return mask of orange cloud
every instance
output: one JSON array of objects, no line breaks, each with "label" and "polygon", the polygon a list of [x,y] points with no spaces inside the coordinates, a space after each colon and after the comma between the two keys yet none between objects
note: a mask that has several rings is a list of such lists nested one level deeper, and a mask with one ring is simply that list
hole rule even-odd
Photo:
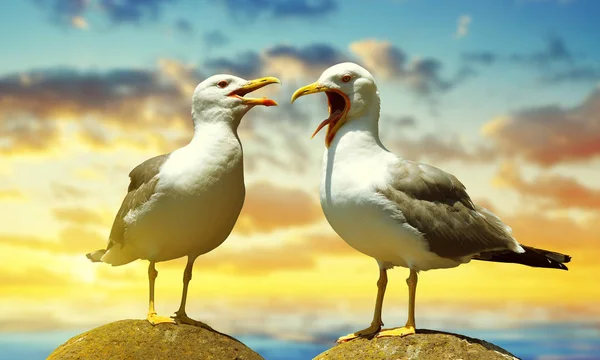
[{"label": "orange cloud", "polygon": [[566,208],[595,209],[600,210],[600,190],[591,189],[581,184],[571,177],[550,174],[546,175],[541,175],[531,181],[525,181],[521,176],[516,166],[512,163],[505,163],[500,170],[494,181],[498,184],[513,188],[525,197],[537,199],[556,208]]},{"label": "orange cloud", "polygon": [[223,251],[216,255],[204,257],[201,261],[203,265],[217,271],[223,271],[243,275],[258,275],[282,271],[303,270],[314,268],[318,259],[329,256],[354,256],[360,254],[353,249],[337,236],[315,234],[289,239],[279,246],[258,246],[240,251]]},{"label": "orange cloud", "polygon": [[409,61],[405,52],[401,49],[393,45],[389,41],[385,41],[374,39],[364,39],[350,44],[349,48],[369,70],[376,76],[380,76],[385,79],[395,79],[400,81],[416,94],[423,95],[430,95],[436,92],[442,92],[448,90],[466,78],[470,73],[463,70],[459,71],[452,79],[445,79],[441,73],[443,64],[438,60],[430,57],[425,58],[415,57]]},{"label": "orange cloud", "polygon": [[483,134],[495,142],[499,152],[506,155],[522,157],[531,162],[541,166],[548,167],[559,163],[588,160],[600,156],[600,90],[595,90],[578,106],[571,108],[564,108],[557,106],[547,106],[523,110],[510,116],[502,116],[489,121],[482,129]]},{"label": "orange cloud", "polygon": [[[191,84],[200,82],[201,75],[193,69],[187,68],[173,60],[160,60],[158,70],[117,70],[101,73],[70,70],[48,70],[4,76],[0,79],[0,153],[9,155],[45,151],[60,144],[61,136],[65,130],[62,124],[69,122],[83,140],[94,146],[107,147],[125,139],[135,144],[137,139],[144,144],[156,140],[169,143],[172,139],[164,134],[165,129],[186,129],[191,127],[190,108]],[[118,136],[122,133],[130,135],[126,137]],[[147,133],[154,136],[143,136]]]},{"label": "orange cloud", "polygon": [[246,192],[246,197],[242,211],[236,225],[235,231],[242,233],[261,232],[267,232],[279,228],[284,228],[292,226],[299,226],[311,224],[322,219],[322,213],[320,207],[312,197],[307,193],[300,189],[284,188],[265,182],[261,182],[249,186]]}]

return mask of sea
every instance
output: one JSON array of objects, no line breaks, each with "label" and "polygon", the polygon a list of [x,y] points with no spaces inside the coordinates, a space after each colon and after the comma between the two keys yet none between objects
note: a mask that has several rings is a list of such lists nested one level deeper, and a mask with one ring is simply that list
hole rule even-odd
[{"label": "sea", "polygon": [[[483,330],[479,329],[443,329],[445,331],[457,333],[491,342],[507,350],[523,360],[600,360],[600,325],[592,323],[554,323],[553,327],[543,326],[531,326],[520,328]],[[0,333],[0,360],[32,360],[45,359],[57,347],[70,338],[89,329],[75,329],[66,331],[8,333]],[[311,359],[334,345],[333,340],[341,334],[328,334],[321,339],[328,339],[313,342],[284,340],[263,336],[231,334],[257,352],[267,360],[306,360]]]}]

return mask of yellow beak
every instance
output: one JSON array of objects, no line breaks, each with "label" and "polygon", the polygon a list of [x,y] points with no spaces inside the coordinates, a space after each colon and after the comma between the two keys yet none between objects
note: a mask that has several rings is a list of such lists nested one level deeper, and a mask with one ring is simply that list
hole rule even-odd
[{"label": "yellow beak", "polygon": [[346,116],[350,107],[350,100],[346,94],[337,89],[332,89],[326,86],[322,86],[316,82],[300,88],[294,92],[291,98],[291,104],[298,98],[305,95],[322,92],[331,93],[335,93],[343,97],[345,104],[341,112],[333,110],[330,100],[330,94],[328,94],[329,112],[330,113],[329,117],[322,122],[319,125],[312,135],[313,138],[323,127],[327,126],[327,133],[325,137],[325,143],[328,148],[331,144],[335,135],[340,128],[346,121]]},{"label": "yellow beak", "polygon": [[298,98],[305,95],[321,92],[328,90],[328,88],[320,85],[316,82],[311,84],[310,84],[300,88],[294,92],[291,99],[291,103],[292,103]]},{"label": "yellow beak", "polygon": [[247,83],[239,88],[230,93],[229,96],[235,96],[241,99],[244,104],[249,105],[277,106],[278,104],[273,100],[266,98],[247,98],[243,96],[257,90],[267,85],[277,83],[281,83],[280,80],[275,77],[264,77],[252,80]]}]

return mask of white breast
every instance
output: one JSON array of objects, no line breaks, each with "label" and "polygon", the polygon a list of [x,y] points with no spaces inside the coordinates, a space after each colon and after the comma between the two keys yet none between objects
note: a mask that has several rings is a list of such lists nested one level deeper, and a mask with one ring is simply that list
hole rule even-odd
[{"label": "white breast", "polygon": [[407,224],[403,224],[390,216],[389,207],[394,206],[376,191],[377,187],[383,187],[390,182],[389,164],[397,160],[396,156],[377,145],[361,139],[362,134],[350,134],[346,133],[342,142],[333,143],[324,153],[320,194],[321,204],[325,215],[332,228],[353,248],[389,266],[399,266],[408,267],[418,270],[427,270],[431,268],[458,266],[456,262],[441,258],[428,250],[428,246],[418,231]]},{"label": "white breast", "polygon": [[206,131],[200,136],[196,136],[190,144],[172,153],[161,169],[160,178],[155,190],[156,194],[148,203],[145,211],[139,213],[127,226],[126,241],[136,243],[138,248],[144,248],[144,258],[153,258],[158,261],[166,260],[188,255],[200,255],[209,251],[220,245],[230,233],[236,221],[243,204],[245,193],[243,170],[242,150],[238,138],[232,133]]}]

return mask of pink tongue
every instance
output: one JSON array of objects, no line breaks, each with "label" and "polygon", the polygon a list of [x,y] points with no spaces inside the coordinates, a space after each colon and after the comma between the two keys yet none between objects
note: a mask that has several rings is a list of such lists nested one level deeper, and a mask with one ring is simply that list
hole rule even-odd
[{"label": "pink tongue", "polygon": [[337,110],[332,113],[331,113],[329,117],[322,122],[317,128],[312,135],[311,138],[315,136],[323,127],[335,121],[336,121],[342,116],[343,110]]},{"label": "pink tongue", "polygon": [[331,115],[330,113],[329,120],[332,121],[337,120],[342,116],[343,110],[344,109],[336,109]]}]

